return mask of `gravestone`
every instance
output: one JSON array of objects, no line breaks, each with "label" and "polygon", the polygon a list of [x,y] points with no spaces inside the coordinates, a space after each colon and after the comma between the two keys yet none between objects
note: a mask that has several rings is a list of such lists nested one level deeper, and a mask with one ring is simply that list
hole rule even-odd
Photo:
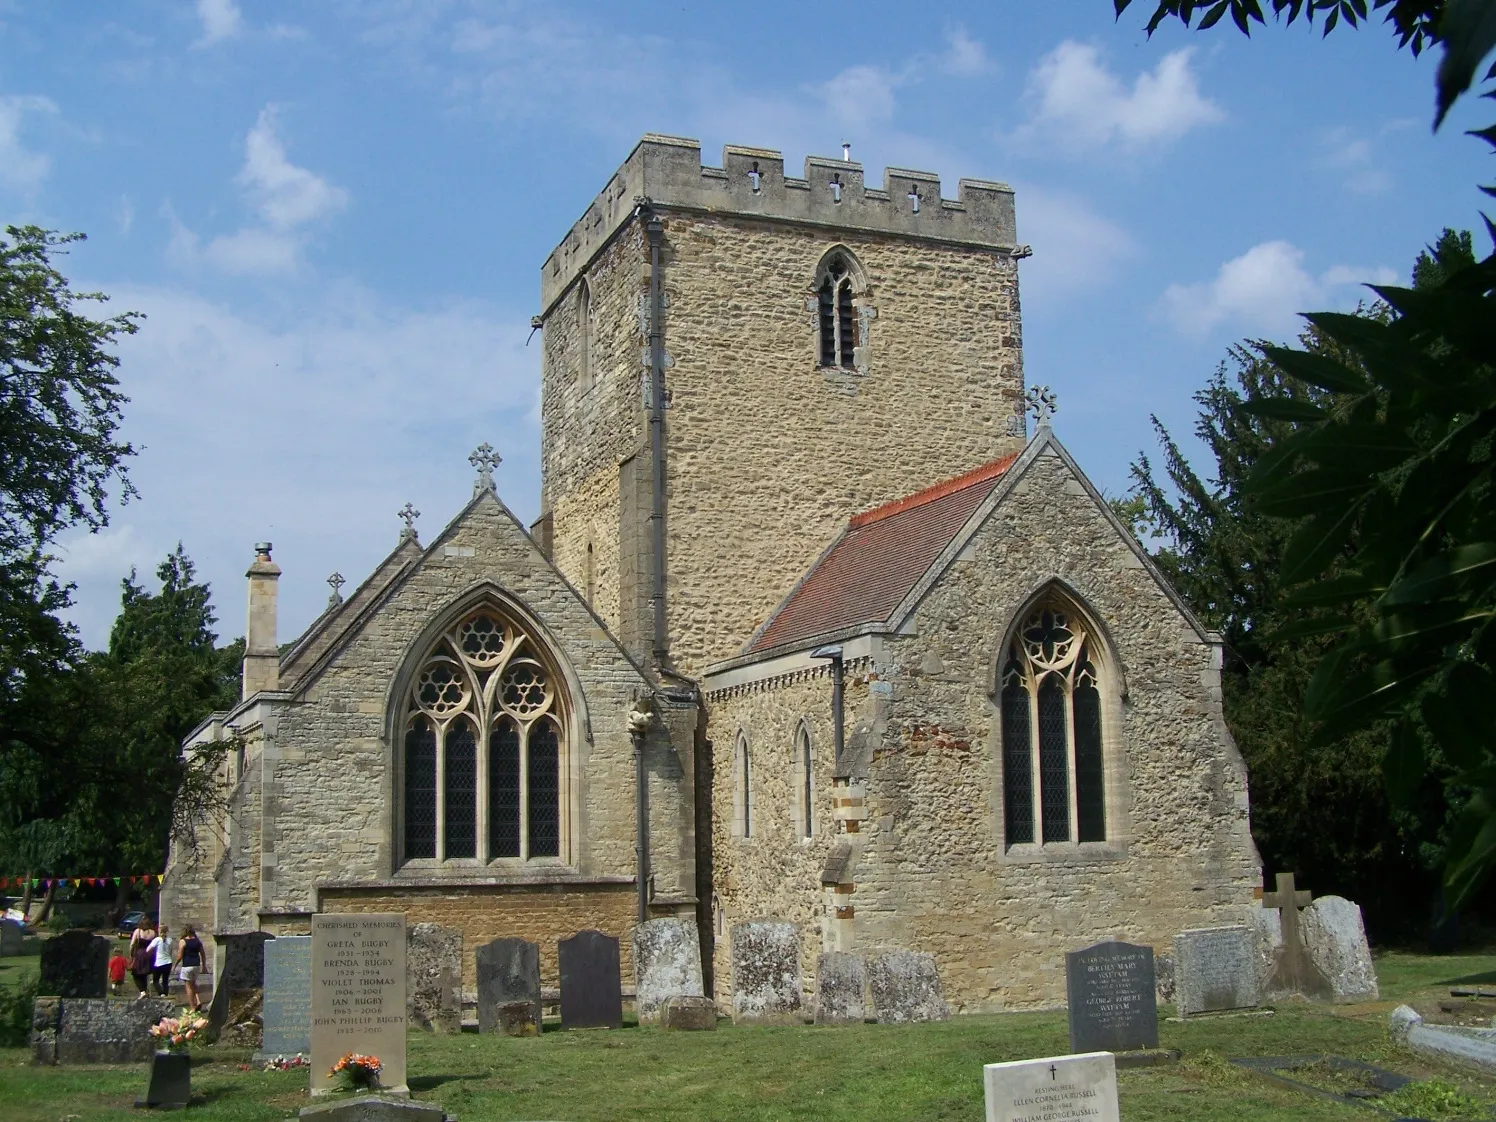
[{"label": "gravestone", "polygon": [[1310,961],[1329,982],[1332,999],[1338,1002],[1373,1001],[1379,998],[1379,987],[1359,906],[1344,898],[1334,895],[1317,898],[1300,916],[1300,929]]},{"label": "gravestone", "polygon": [[662,1029],[674,1031],[714,1031],[717,1026],[717,1015],[715,1002],[711,998],[703,996],[675,995],[665,999],[660,1009],[660,1024]]},{"label": "gravestone", "polygon": [[817,991],[814,1018],[816,1024],[833,1025],[862,1024],[866,1017],[866,972],[865,961],[861,955],[843,952],[830,952],[819,955],[817,962]]},{"label": "gravestone", "polygon": [[311,1094],[326,1094],[336,1083],[328,1071],[343,1054],[354,1052],[377,1057],[384,1067],[379,1077],[381,1090],[404,1092],[406,1088],[406,954],[407,942],[404,913],[342,914],[317,913],[312,918],[312,991]]},{"label": "gravestone", "polygon": [[86,930],[74,929],[44,941],[41,948],[38,994],[68,998],[104,998],[107,993],[107,974],[110,945],[109,941]]},{"label": "gravestone", "polygon": [[731,930],[732,1012],[734,1024],[800,1024],[803,1004],[798,931],[795,924],[774,920],[752,920],[734,924]]},{"label": "gravestone", "polygon": [[541,989],[538,944],[517,938],[501,938],[475,948],[477,987],[477,1009],[480,1033],[491,1033],[502,1029],[500,1007],[519,1002],[529,1003],[534,1008],[530,1018],[537,1027],[541,1025]]},{"label": "gravestone", "polygon": [[1181,1017],[1207,1012],[1256,1007],[1261,1002],[1253,931],[1245,925],[1183,931],[1174,937],[1176,1009]]},{"label": "gravestone", "polygon": [[621,1028],[622,1004],[619,940],[595,930],[587,930],[558,942],[561,1023],[563,1029],[604,1027]]},{"label": "gravestone", "polygon": [[675,918],[662,918],[639,924],[633,929],[633,961],[635,977],[635,1003],[640,1024],[657,1023],[664,1000],[673,996],[704,996],[698,931],[694,922]]},{"label": "gravestone", "polygon": [[950,1010],[944,999],[934,956],[928,953],[908,951],[896,951],[869,956],[866,967],[874,1014],[880,1024],[950,1020]]},{"label": "gravestone", "polygon": [[453,1122],[438,1104],[376,1095],[362,1095],[336,1102],[316,1104],[301,1108],[298,1115],[301,1122]]},{"label": "gravestone", "polygon": [[1280,872],[1276,877],[1276,891],[1263,894],[1262,908],[1277,910],[1279,914],[1282,946],[1262,988],[1269,994],[1285,994],[1294,993],[1328,999],[1332,993],[1329,981],[1310,957],[1301,933],[1299,909],[1310,905],[1311,895],[1308,891],[1296,890],[1294,874]]},{"label": "gravestone", "polygon": [[207,1014],[210,1040],[217,1040],[228,1021],[233,993],[263,988],[265,981],[265,944],[274,937],[268,932],[257,931],[248,933],[218,934],[214,936],[213,969],[214,984]]},{"label": "gravestone", "polygon": [[542,1030],[542,1024],[537,1018],[537,1005],[530,1001],[523,1000],[502,1003],[497,1006],[495,1012],[497,1030],[499,1034],[511,1037],[538,1037]]},{"label": "gravestone", "polygon": [[8,918],[0,919],[0,956],[17,956],[23,954],[24,932],[23,925],[18,921]]},{"label": "gravestone", "polygon": [[190,1103],[191,1093],[190,1081],[191,1057],[187,1052],[161,1052],[152,1054],[148,1085],[145,1096],[136,1102],[137,1107],[169,1109],[186,1107]]},{"label": "gravestone", "polygon": [[461,930],[432,923],[418,923],[409,928],[407,934],[407,1012],[411,1026],[437,1032],[454,1033],[461,1031],[461,1008],[457,990],[460,981],[463,939]]},{"label": "gravestone", "polygon": [[1120,1122],[1114,1057],[1109,1051],[984,1065],[986,1122],[1055,1122],[1062,1120],[1093,1122]]},{"label": "gravestone", "polygon": [[155,1050],[155,1040],[149,1031],[163,1018],[176,1015],[175,1005],[167,998],[154,997],[125,1001],[96,998],[38,997],[33,1005],[31,1043],[33,1064],[50,1065],[139,1062],[150,1058]]},{"label": "gravestone", "polygon": [[264,945],[264,984],[262,1002],[262,1039],[256,1061],[271,1057],[311,1053],[312,995],[311,936],[279,936]]},{"label": "gravestone", "polygon": [[1072,1052],[1124,1052],[1158,1047],[1158,1028],[1156,1008],[1156,974],[1152,948],[1119,941],[1106,941],[1066,955],[1066,974],[1069,1033]]}]

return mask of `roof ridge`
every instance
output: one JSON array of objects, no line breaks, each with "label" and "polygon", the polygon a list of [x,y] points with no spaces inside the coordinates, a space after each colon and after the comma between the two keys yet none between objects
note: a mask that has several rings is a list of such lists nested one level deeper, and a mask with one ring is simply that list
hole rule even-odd
[{"label": "roof ridge", "polygon": [[962,474],[935,484],[922,490],[855,515],[848,522],[848,529],[856,529],[994,478],[1004,473],[1018,457],[1018,453],[1010,453]]}]

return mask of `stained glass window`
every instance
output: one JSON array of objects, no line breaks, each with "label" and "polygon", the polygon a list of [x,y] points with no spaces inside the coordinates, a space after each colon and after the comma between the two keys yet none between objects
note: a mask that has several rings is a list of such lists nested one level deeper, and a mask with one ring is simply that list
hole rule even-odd
[{"label": "stained glass window", "polygon": [[854,299],[852,268],[843,251],[837,251],[824,266],[822,278],[817,289],[819,358],[821,367],[839,367],[851,369],[856,367],[855,350],[857,343],[857,317]]},{"label": "stained glass window", "polygon": [[[485,608],[469,613],[434,643],[416,671],[409,695],[404,748],[405,859],[496,861],[565,856],[565,792],[569,771],[564,718],[556,677],[540,645],[497,608]],[[481,784],[487,783],[487,800],[478,798]]]},{"label": "stained glass window", "polygon": [[1092,643],[1078,614],[1060,603],[1048,603],[1030,613],[1017,630],[1006,656],[999,695],[1002,738],[1005,833],[1007,845],[1106,840],[1106,782],[1104,755],[1102,686]]}]

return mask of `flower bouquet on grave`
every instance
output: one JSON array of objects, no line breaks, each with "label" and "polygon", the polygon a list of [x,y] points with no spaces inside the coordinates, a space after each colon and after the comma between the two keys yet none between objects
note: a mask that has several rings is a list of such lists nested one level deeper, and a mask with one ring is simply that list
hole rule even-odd
[{"label": "flower bouquet on grave", "polygon": [[208,1023],[206,1018],[188,1008],[183,1008],[178,1016],[163,1018],[149,1030],[160,1049],[167,1051],[186,1051],[195,1043],[204,1042]]},{"label": "flower bouquet on grave", "polygon": [[336,1079],[340,1090],[348,1091],[371,1090],[378,1089],[382,1063],[376,1056],[366,1055],[350,1052],[341,1057],[329,1071],[329,1075]]},{"label": "flower bouquet on grave", "polygon": [[265,1061],[262,1068],[264,1072],[279,1071],[287,1071],[311,1066],[306,1056],[301,1053],[297,1053],[289,1056],[283,1055],[272,1056]]}]

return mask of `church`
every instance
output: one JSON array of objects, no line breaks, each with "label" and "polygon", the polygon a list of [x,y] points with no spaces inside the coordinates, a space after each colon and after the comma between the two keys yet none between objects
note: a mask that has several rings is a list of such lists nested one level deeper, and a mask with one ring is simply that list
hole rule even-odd
[{"label": "church", "polygon": [[794,178],[776,150],[727,146],[718,167],[703,165],[697,141],[652,134],[643,138],[541,267],[542,490],[539,519],[524,527],[494,489],[494,449],[477,449],[473,493],[428,544],[408,525],[392,553],[287,647],[276,637],[277,566],[266,543],[251,563],[242,703],[196,728],[183,750],[222,747],[227,808],[196,850],[174,845],[162,895],[163,919],[214,933],[308,933],[313,912],[394,911],[463,931],[465,987],[474,986],[473,946],[506,935],[539,942],[543,976],[556,982],[555,941],[590,927],[621,938],[627,980],[630,929],[641,919],[676,915],[696,922],[709,993],[730,1004],[732,924],[770,916],[798,924],[807,991],[822,950],[931,952],[953,1008],[971,1013],[1063,1003],[1065,953],[1110,936],[1167,950],[1179,930],[1246,922],[1262,872],[1250,832],[1246,769],[1221,715],[1221,638],[1202,627],[1056,437],[1049,392],[1024,389],[1014,192],[1005,184],[963,179],[949,199],[934,174],[890,167],[877,187],[850,158],[809,158]]}]

